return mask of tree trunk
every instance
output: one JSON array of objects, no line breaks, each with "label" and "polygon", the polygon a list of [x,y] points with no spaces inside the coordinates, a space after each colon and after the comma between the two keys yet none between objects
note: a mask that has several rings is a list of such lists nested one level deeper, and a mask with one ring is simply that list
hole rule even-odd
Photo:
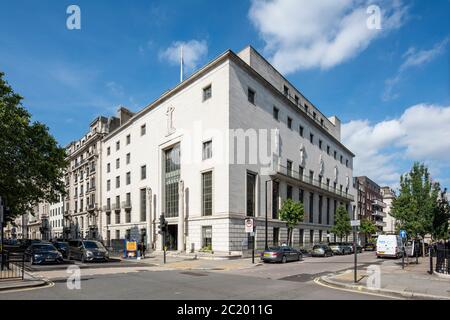
[{"label": "tree trunk", "polygon": [[290,247],[291,245],[291,228],[288,227],[287,232],[287,243]]}]

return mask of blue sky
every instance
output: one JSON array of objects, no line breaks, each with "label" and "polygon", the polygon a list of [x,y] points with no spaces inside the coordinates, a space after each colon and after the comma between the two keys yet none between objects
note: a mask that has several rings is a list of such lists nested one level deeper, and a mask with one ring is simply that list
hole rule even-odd
[{"label": "blue sky", "polygon": [[[0,0],[0,68],[13,88],[25,97],[24,104],[36,119],[45,123],[63,146],[87,132],[89,122],[97,115],[112,115],[120,104],[137,111],[178,83],[179,67],[170,61],[172,53],[182,41],[188,49],[189,73],[229,48],[237,52],[250,43],[286,74],[289,80],[327,115],[335,114],[343,121],[343,141],[357,154],[354,173],[368,175],[381,184],[397,185],[398,175],[407,171],[414,160],[424,161],[430,166],[433,175],[445,185],[450,186],[450,21],[450,0],[417,1],[316,0],[190,1],[128,1],[74,0],[8,1]],[[363,31],[360,19],[370,4],[377,4],[381,10],[381,30]],[[67,7],[76,3],[81,9],[81,30],[66,29]]]}]

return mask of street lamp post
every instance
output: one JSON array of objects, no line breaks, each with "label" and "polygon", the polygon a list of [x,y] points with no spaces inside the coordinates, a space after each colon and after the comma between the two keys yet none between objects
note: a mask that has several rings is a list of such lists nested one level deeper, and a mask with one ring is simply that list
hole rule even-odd
[{"label": "street lamp post", "polygon": [[265,183],[265,196],[266,194],[265,201],[265,250],[268,250],[268,184],[269,180],[266,180]]}]

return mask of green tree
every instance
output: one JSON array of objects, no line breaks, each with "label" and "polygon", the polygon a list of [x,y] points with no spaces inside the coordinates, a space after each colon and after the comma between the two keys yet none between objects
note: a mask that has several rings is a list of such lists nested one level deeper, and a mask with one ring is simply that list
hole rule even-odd
[{"label": "green tree", "polygon": [[433,218],[436,212],[440,190],[439,184],[432,182],[427,168],[424,164],[414,163],[413,167],[410,172],[400,177],[400,189],[399,196],[393,200],[391,211],[391,215],[396,219],[396,226],[398,230],[401,229],[405,230],[410,238],[417,239],[433,232]]},{"label": "green tree", "polygon": [[65,158],[65,150],[59,146],[54,138],[49,134],[48,129],[44,124],[31,121],[31,114],[21,105],[22,97],[14,92],[7,82],[3,79],[4,73],[0,73],[0,195],[5,201],[10,210],[5,220],[10,221],[21,215],[32,212],[32,207],[37,203],[43,201],[56,202],[59,194],[65,195],[63,176],[63,171],[67,165]]},{"label": "green tree", "polygon": [[361,222],[360,229],[360,233],[362,233],[366,238],[366,240],[370,239],[372,234],[375,234],[378,230],[376,226],[373,221],[366,219],[362,219]]},{"label": "green tree", "polygon": [[344,206],[343,207],[342,205],[337,208],[336,213],[335,223],[331,230],[331,232],[335,234],[341,239],[347,236],[351,233],[352,229],[350,221],[350,217],[348,212],[347,211]]},{"label": "green tree", "polygon": [[444,189],[440,194],[437,205],[434,209],[433,222],[432,221],[433,229],[432,236],[434,240],[438,240],[442,239],[446,240],[449,236],[449,232],[450,208],[449,202],[446,196],[447,189]]},{"label": "green tree", "polygon": [[297,224],[303,220],[304,214],[304,208],[302,203],[296,202],[291,199],[286,199],[283,203],[282,207],[279,212],[280,220],[285,221],[288,229],[288,236],[287,241],[289,245],[292,245],[292,230]]}]

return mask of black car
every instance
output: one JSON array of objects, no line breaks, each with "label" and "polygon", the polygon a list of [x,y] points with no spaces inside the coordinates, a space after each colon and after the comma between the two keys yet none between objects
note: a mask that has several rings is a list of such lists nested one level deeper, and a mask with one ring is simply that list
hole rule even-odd
[{"label": "black car", "polygon": [[80,260],[83,264],[84,262],[101,261],[109,261],[109,253],[107,249],[103,245],[101,242],[93,240],[69,240],[69,259]]},{"label": "black car", "polygon": [[300,251],[288,246],[277,246],[275,247],[271,247],[263,252],[261,258],[262,262],[278,262],[285,263],[289,261],[298,261],[302,260],[302,254]]},{"label": "black car", "polygon": [[42,243],[36,243],[29,246],[24,252],[26,260],[31,262],[31,264],[36,264],[51,263],[51,262],[55,263],[59,263],[63,262],[63,258],[61,253],[50,243],[40,242]]},{"label": "black car", "polygon": [[69,244],[66,242],[56,241],[58,242],[53,242],[53,244],[58,251],[62,254],[63,258],[68,259],[69,255]]}]

